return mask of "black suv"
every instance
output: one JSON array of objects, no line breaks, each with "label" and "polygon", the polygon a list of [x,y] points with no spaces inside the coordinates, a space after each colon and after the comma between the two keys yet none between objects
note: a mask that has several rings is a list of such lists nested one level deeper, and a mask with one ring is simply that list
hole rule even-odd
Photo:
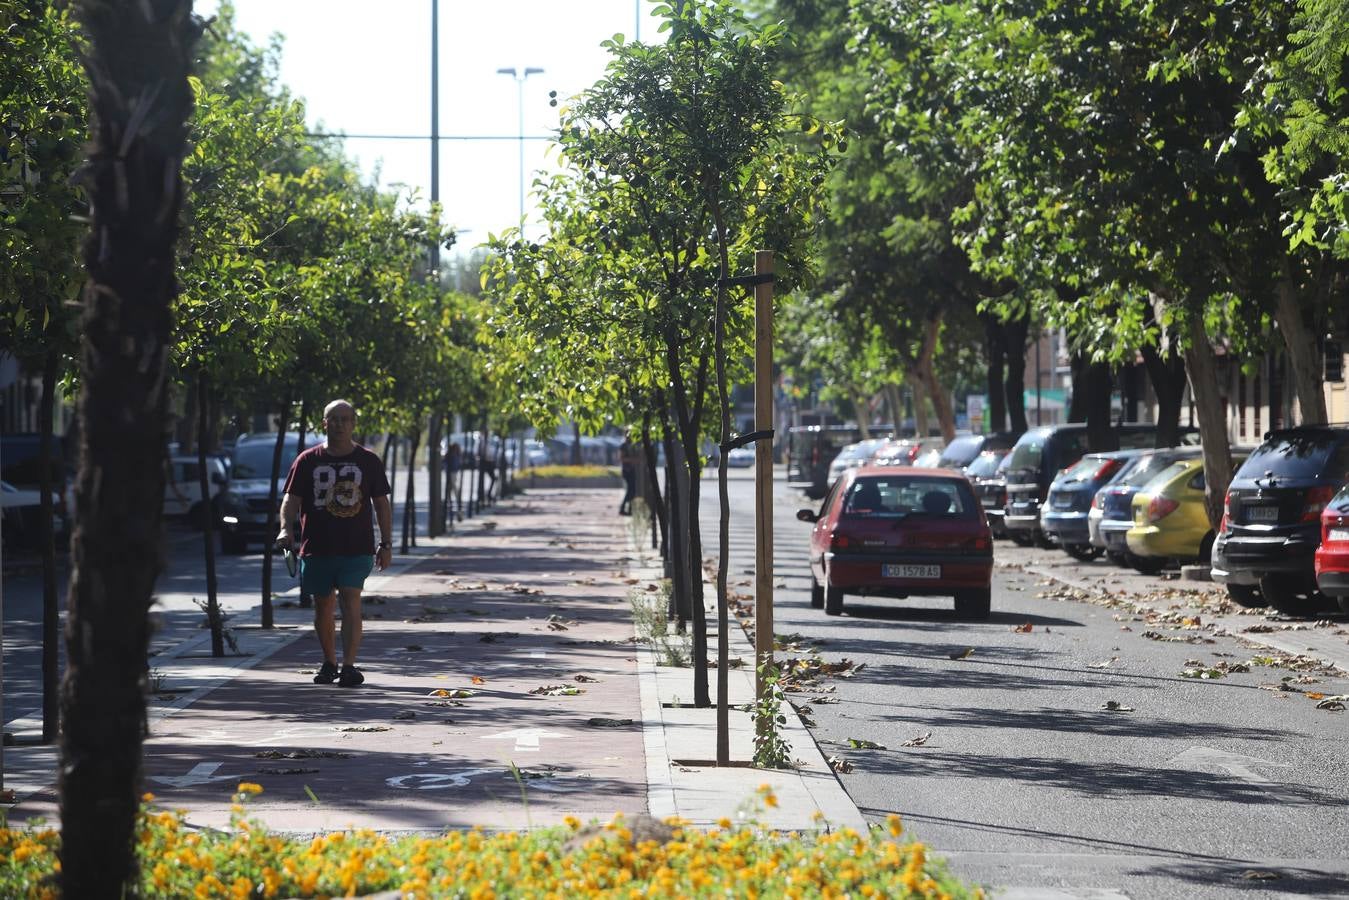
[{"label": "black suv", "polygon": [[[1012,450],[1006,466],[1007,494],[1004,523],[1009,535],[1019,544],[1026,546],[1045,539],[1040,527],[1040,510],[1052,482],[1058,473],[1080,460],[1088,449],[1087,425],[1081,423],[1032,428],[1021,435]],[[1151,424],[1127,423],[1116,426],[1119,448],[1123,450],[1148,448],[1156,443],[1156,426]],[[1181,441],[1188,444],[1198,440],[1195,428],[1182,428]]]},{"label": "black suv", "polygon": [[1225,499],[1223,519],[1212,552],[1212,579],[1225,585],[1233,601],[1245,606],[1272,606],[1289,613],[1310,613],[1319,606],[1314,570],[1314,555],[1321,538],[1320,514],[1349,475],[1349,427],[1303,426],[1271,432],[1234,475]]},{"label": "black suv", "polygon": [[974,463],[982,453],[993,451],[1008,451],[1016,442],[1018,436],[1005,432],[985,435],[981,434],[962,435],[953,439],[941,452],[937,467],[962,470]]}]

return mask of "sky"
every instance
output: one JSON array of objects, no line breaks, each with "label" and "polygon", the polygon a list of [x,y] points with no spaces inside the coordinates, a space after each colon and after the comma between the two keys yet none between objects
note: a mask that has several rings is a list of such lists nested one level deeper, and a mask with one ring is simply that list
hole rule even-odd
[{"label": "sky", "polygon": [[[617,33],[655,40],[658,21],[649,17],[652,0],[439,0],[439,125],[441,135],[499,138],[490,140],[441,140],[440,193],[447,221],[461,233],[455,250],[462,251],[517,223],[520,211],[520,133],[541,138],[557,128],[558,110],[549,105],[550,90],[563,99],[577,94],[601,78],[609,58],[600,43]],[[400,184],[416,189],[424,205],[430,194],[430,142],[431,0],[390,0],[378,5],[365,0],[234,0],[237,26],[260,45],[275,33],[284,38],[279,79],[306,104],[310,127],[349,134],[414,135],[426,140],[348,139],[345,147],[366,174],[385,186]],[[548,140],[524,140],[525,220],[532,219],[528,191],[533,172],[551,164]],[[496,71],[504,67],[545,69],[523,81],[523,103],[517,80]],[[198,0],[195,11],[207,17],[215,12],[219,0]]]}]

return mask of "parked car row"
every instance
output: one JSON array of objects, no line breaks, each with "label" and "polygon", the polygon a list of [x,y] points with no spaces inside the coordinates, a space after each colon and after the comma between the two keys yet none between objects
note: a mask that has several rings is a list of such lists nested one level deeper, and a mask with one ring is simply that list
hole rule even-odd
[{"label": "parked car row", "polygon": [[[1257,449],[1233,449],[1234,472],[1219,526],[1213,529],[1208,515],[1204,468],[1196,430],[1182,428],[1180,446],[1154,449],[1155,426],[1127,423],[1116,428],[1121,450],[1089,454],[1084,424],[1034,428],[1014,440],[1009,435],[961,436],[944,449],[937,440],[850,442],[836,457],[820,510],[800,510],[797,518],[815,523],[811,554],[814,602],[837,614],[845,593],[882,596],[951,595],[966,615],[984,607],[971,599],[969,573],[952,561],[934,561],[933,553],[958,546],[982,560],[982,534],[990,536],[987,554],[991,567],[992,538],[1006,536],[1023,545],[1057,546],[1084,562],[1104,554],[1111,562],[1151,574],[1175,563],[1211,563],[1212,576],[1240,604],[1306,615],[1333,601],[1349,610],[1349,426],[1303,426],[1271,432]],[[959,470],[963,486],[941,510],[943,528],[928,532],[922,517],[931,515],[911,485],[920,484],[930,494],[936,485],[914,480],[951,478]]]}]

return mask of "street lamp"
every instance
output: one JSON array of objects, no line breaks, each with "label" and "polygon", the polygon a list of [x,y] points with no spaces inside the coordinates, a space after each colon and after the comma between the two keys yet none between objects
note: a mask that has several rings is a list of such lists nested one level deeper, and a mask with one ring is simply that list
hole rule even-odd
[{"label": "street lamp", "polygon": [[519,148],[519,220],[522,233],[524,222],[524,153],[525,143],[523,105],[523,90],[525,80],[531,75],[544,73],[544,69],[533,67],[524,68],[522,74],[514,67],[504,67],[497,70],[497,74],[509,75],[516,80],[518,92]]}]

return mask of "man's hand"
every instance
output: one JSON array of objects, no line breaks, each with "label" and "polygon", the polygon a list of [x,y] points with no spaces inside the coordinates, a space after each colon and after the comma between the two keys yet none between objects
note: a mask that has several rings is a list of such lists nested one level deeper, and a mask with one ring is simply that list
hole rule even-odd
[{"label": "man's hand", "polygon": [[294,549],[294,538],[290,529],[282,527],[276,539],[275,545],[283,549]]},{"label": "man's hand", "polygon": [[391,544],[382,544],[376,551],[375,559],[376,569],[381,571],[389,567],[391,564],[393,554]]}]

